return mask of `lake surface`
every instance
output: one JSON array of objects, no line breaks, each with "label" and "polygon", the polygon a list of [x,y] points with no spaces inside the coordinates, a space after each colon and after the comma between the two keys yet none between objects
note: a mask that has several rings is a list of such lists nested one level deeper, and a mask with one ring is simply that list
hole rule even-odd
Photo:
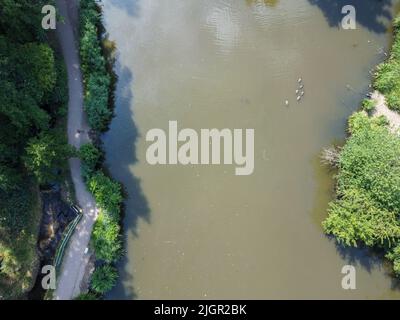
[{"label": "lake surface", "polygon": [[[400,298],[400,292],[389,275],[390,269],[378,258],[363,250],[343,250],[323,234],[321,224],[333,192],[332,172],[320,165],[319,156],[321,149],[345,137],[346,119],[359,105],[370,84],[370,69],[385,58],[383,53],[391,43],[388,28],[393,8],[390,1],[277,0],[273,1],[228,0],[104,0],[104,22],[110,38],[116,45],[116,69],[119,79],[116,95],[116,116],[104,140],[107,163],[113,176],[125,185],[128,195],[124,228],[127,255],[120,265],[121,280],[108,298],[113,299],[252,298],[256,299],[301,298]],[[167,129],[169,120],[177,120],[179,128],[250,128],[255,129],[255,170],[251,176],[235,176],[232,165],[198,166],[152,166],[146,163],[146,132],[153,128]],[[342,18],[341,7],[353,3],[357,9],[357,30],[343,30],[337,27]],[[357,290],[346,291],[341,288],[342,266],[353,264],[357,272]],[[305,95],[299,104],[296,100],[297,79],[303,77]]]}]

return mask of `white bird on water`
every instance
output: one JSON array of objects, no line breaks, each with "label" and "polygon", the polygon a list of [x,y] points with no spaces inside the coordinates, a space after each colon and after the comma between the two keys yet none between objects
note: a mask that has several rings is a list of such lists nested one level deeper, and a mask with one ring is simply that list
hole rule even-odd
[{"label": "white bird on water", "polygon": [[287,99],[285,102],[286,107],[287,106],[289,105],[289,101]]},{"label": "white bird on water", "polygon": [[298,81],[298,83],[301,83],[302,82],[302,78],[299,78]]},{"label": "white bird on water", "polygon": [[300,101],[301,100],[301,96],[298,96],[297,99],[297,101]]}]

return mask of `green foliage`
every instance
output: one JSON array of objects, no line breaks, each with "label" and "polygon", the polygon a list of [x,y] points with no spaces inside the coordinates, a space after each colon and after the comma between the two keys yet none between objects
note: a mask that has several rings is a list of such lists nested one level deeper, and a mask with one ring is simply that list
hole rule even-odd
[{"label": "green foliage", "polygon": [[83,293],[77,296],[74,300],[97,300],[99,299],[97,295],[93,293],[89,292],[87,293]]},{"label": "green foliage", "polygon": [[383,208],[399,213],[400,207],[400,139],[390,133],[386,127],[378,125],[380,119],[369,119],[366,115],[362,116],[367,122],[356,130],[352,129],[352,135],[344,147],[340,156],[338,186],[339,191],[352,186],[367,191],[372,199],[377,202]]},{"label": "green foliage", "polygon": [[378,66],[377,71],[375,75],[375,80],[374,85],[376,89],[385,94],[388,105],[391,109],[396,110],[400,110],[400,32],[399,34],[400,26],[400,17],[397,17],[394,21],[394,42],[392,48],[391,55],[388,61]]},{"label": "green foliage", "polygon": [[37,266],[38,260],[36,250],[38,229],[41,217],[41,209],[38,202],[39,195],[36,186],[28,178],[17,187],[11,191],[5,192],[0,190],[0,201],[1,205],[0,210],[0,294],[4,299],[17,298],[31,286],[33,280],[33,270]]},{"label": "green foliage", "polygon": [[[111,78],[107,68],[107,64],[101,42],[101,16],[99,7],[94,0],[80,0],[80,54],[85,88],[84,105],[90,127],[97,132],[106,131],[113,114],[111,107]],[[97,259],[110,263],[116,262],[121,256],[123,252],[119,225],[121,205],[123,199],[121,185],[105,175],[101,170],[101,164],[103,156],[102,152],[92,144],[88,144],[81,147],[80,152],[80,157],[83,163],[82,174],[101,211],[92,231],[92,244]],[[101,294],[107,291],[113,286],[117,276],[116,270],[109,265],[95,270],[92,279],[92,289]]]},{"label": "green foliage", "polygon": [[361,189],[352,189],[346,188],[337,200],[330,203],[328,218],[324,221],[323,226],[327,233],[335,235],[338,241],[349,246],[357,246],[358,243],[364,243],[369,246],[374,246],[378,245],[382,246],[386,244],[391,245],[395,240],[400,238],[400,225],[396,213],[382,208],[375,202],[371,198],[368,194]]},{"label": "green foliage", "polygon": [[70,145],[66,144],[63,138],[60,134],[51,132],[47,133],[42,133],[38,136],[30,139],[26,149],[26,155],[24,156],[25,164],[28,170],[33,173],[40,185],[43,185],[60,180],[60,175],[58,171],[61,170],[66,169],[67,161],[74,153],[72,148]]},{"label": "green foliage", "polygon": [[56,59],[56,68],[57,78],[53,89],[51,93],[47,94],[44,98],[46,102],[47,108],[52,117],[58,119],[67,117],[68,91],[67,72],[66,67],[62,61]]},{"label": "green foliage", "polygon": [[400,29],[400,16],[397,16],[393,21],[393,28],[396,33],[397,35],[397,33]]},{"label": "green foliage", "polygon": [[41,7],[46,4],[54,4],[54,0],[0,0],[0,170],[0,296],[7,298],[14,298],[19,296],[31,286],[37,261],[36,246],[41,213],[38,201],[38,183],[29,177],[34,174],[40,183],[46,183],[59,177],[57,173],[63,169],[70,151],[62,137],[64,133],[55,134],[55,127],[60,125],[60,116],[64,116],[67,97],[65,68],[61,59],[56,55],[46,39],[46,33],[41,27]]},{"label": "green foliage", "polygon": [[93,195],[98,205],[109,214],[115,217],[119,218],[120,211],[120,207],[123,200],[121,185],[117,182],[114,181],[105,175],[100,171],[99,171],[89,178],[88,183],[88,187],[90,191]]},{"label": "green foliage", "polygon": [[392,47],[391,57],[394,59],[398,60],[400,57],[400,41],[395,41]]},{"label": "green foliage", "polygon": [[369,116],[364,112],[354,112],[350,117],[348,122],[349,126],[349,132],[352,134],[359,131],[360,129],[364,129],[368,130],[368,128],[375,129],[380,128],[378,127],[385,128],[386,128],[387,123],[387,119],[383,116],[371,118],[367,117]]},{"label": "green foliage", "polygon": [[88,121],[91,128],[97,131],[105,131],[112,117],[112,111],[109,109],[108,104],[109,94],[108,90],[110,85],[110,80],[108,74],[102,75],[97,73],[93,73],[88,76],[88,80],[86,84],[85,105],[85,110],[88,116]]},{"label": "green foliage", "polygon": [[373,100],[369,99],[364,99],[362,103],[362,109],[367,112],[370,112],[374,110],[375,108],[375,102]]},{"label": "green foliage", "polygon": [[339,242],[349,246],[356,246],[361,243],[370,246],[378,246],[384,248],[390,248],[399,241],[400,237],[400,139],[395,135],[391,134],[386,126],[386,118],[370,118],[363,112],[359,112],[352,115],[349,120],[349,128],[351,135],[342,150],[339,157],[339,170],[337,178],[337,199],[329,203],[328,218],[324,221],[323,226],[326,232],[335,236]]},{"label": "green foliage", "polygon": [[41,27],[41,20],[43,16],[41,13],[41,8],[47,4],[53,4],[54,0],[0,0],[0,34],[4,34],[14,41],[22,42],[35,41],[39,39],[43,39],[45,35],[44,31]]},{"label": "green foliage", "polygon": [[397,87],[399,83],[399,74],[400,68],[399,64],[395,61],[391,61],[380,64],[377,69],[376,78],[374,84],[375,88],[382,92],[384,94],[390,93],[393,89]]},{"label": "green foliage", "polygon": [[120,237],[120,227],[117,220],[102,212],[99,216],[95,223],[92,234],[92,244],[96,254],[96,258],[110,263],[115,262],[121,257],[123,252],[122,247],[122,243]]},{"label": "green foliage", "polygon": [[88,121],[92,129],[100,132],[106,130],[113,115],[112,111],[109,106],[110,94],[110,77],[107,71],[105,57],[104,59],[100,38],[100,15],[95,1],[91,0],[81,0],[80,21],[80,53],[85,85],[85,109],[88,116]]},{"label": "green foliage", "polygon": [[373,119],[374,123],[378,126],[384,127],[388,127],[389,123],[389,120],[383,115],[379,115],[381,116],[376,117]]},{"label": "green foliage", "polygon": [[95,172],[99,167],[103,156],[102,152],[91,143],[89,143],[84,145],[80,147],[79,155],[82,161],[82,174],[85,180],[86,181],[90,179],[90,178]]},{"label": "green foliage", "polygon": [[[30,221],[32,203],[36,203],[36,199],[32,198],[32,194],[25,192],[33,187],[29,186],[33,182],[28,183],[25,181],[21,181],[19,185],[12,190],[2,191],[0,189],[0,203],[2,204],[0,207],[0,238],[1,242],[11,245],[14,239],[13,237],[7,238],[5,235],[15,235],[23,232],[24,228]],[[2,237],[3,233],[4,232],[4,238]]]},{"label": "green foliage", "polygon": [[[17,69],[20,67],[20,73],[27,76],[23,81],[27,80],[35,84],[35,89],[39,89],[40,94],[41,96],[52,91],[56,82],[57,73],[56,72],[53,50],[46,44],[27,43],[20,48],[18,58],[19,62]],[[29,60],[25,59],[29,54]]]},{"label": "green foliage", "polygon": [[[120,236],[120,228],[119,224],[121,205],[123,199],[121,185],[108,177],[100,170],[92,174],[88,174],[87,184],[101,210],[92,232],[92,244],[97,259],[105,261],[110,263],[115,262],[122,256],[123,252],[122,242]],[[86,145],[81,153],[86,160],[84,160],[89,171],[94,169],[97,165],[100,154],[98,150],[92,145]]]},{"label": "green foliage", "polygon": [[92,276],[91,281],[91,288],[96,292],[100,294],[103,294],[110,290],[115,286],[118,275],[117,270],[113,267],[109,265],[105,265],[95,269]]},{"label": "green foliage", "polygon": [[0,68],[2,76],[0,79],[0,84],[2,88],[0,92],[0,127],[7,127],[8,134],[4,134],[8,144],[13,142],[23,140],[24,137],[31,136],[31,130],[44,130],[48,128],[50,117],[42,107],[43,97],[51,92],[56,81],[57,74],[54,65],[54,57],[51,49],[46,44],[37,44],[33,43],[22,45],[10,44],[6,38],[0,36]]},{"label": "green foliage", "polygon": [[[391,92],[387,93],[386,98],[387,103],[390,108],[394,110],[400,111],[400,95],[398,91],[396,91],[392,90]],[[400,86],[398,89],[400,90]]]},{"label": "green foliage", "polygon": [[399,244],[396,246],[391,250],[387,253],[386,257],[393,262],[393,267],[395,274],[400,275],[400,244]]},{"label": "green foliage", "polygon": [[21,184],[22,178],[21,174],[15,169],[13,168],[8,167],[4,164],[0,164],[0,191],[10,191],[16,188]]}]

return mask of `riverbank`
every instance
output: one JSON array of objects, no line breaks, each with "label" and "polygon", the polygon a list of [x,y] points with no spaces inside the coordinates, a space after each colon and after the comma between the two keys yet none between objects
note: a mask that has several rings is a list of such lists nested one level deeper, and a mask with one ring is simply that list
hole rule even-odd
[{"label": "riverbank", "polygon": [[349,119],[349,136],[345,144],[338,154],[332,158],[336,159],[334,164],[338,169],[336,191],[336,199],[329,204],[328,215],[323,224],[326,233],[334,236],[341,245],[354,247],[363,246],[370,247],[384,251],[386,257],[393,262],[394,276],[400,276],[400,225],[399,221],[400,211],[400,143],[399,135],[400,123],[400,100],[396,99],[400,96],[399,56],[400,40],[399,28],[400,21],[398,16],[394,21],[394,41],[391,54],[389,59],[377,67],[373,85],[376,90],[372,93],[370,98],[363,102],[363,111],[356,112]]},{"label": "riverbank", "polygon": [[108,175],[103,163],[103,152],[99,136],[106,131],[113,116],[114,102],[114,91],[115,77],[113,73],[113,62],[104,46],[104,30],[101,19],[101,9],[94,0],[80,0],[79,29],[80,38],[79,43],[83,75],[84,91],[84,107],[91,130],[92,141],[81,146],[80,151],[80,157],[82,161],[82,175],[88,189],[92,194],[99,208],[99,216],[93,227],[93,231],[91,235],[91,245],[96,261],[92,276],[88,275],[89,287],[77,299],[84,299],[99,298],[114,286],[118,277],[115,264],[121,257],[123,253],[123,247],[121,239],[121,229],[120,225],[122,212],[121,208],[123,199],[122,186]]}]

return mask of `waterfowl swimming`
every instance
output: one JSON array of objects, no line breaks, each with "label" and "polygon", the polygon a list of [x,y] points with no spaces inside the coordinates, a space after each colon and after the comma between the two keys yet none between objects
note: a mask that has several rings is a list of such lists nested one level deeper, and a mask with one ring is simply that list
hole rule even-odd
[{"label": "waterfowl swimming", "polygon": [[289,105],[289,101],[287,99],[285,102],[286,107],[287,106]]},{"label": "waterfowl swimming", "polygon": [[301,83],[302,82],[302,78],[299,78],[298,81],[298,83]]},{"label": "waterfowl swimming", "polygon": [[297,101],[300,101],[301,97],[302,96],[298,96],[297,99]]}]

